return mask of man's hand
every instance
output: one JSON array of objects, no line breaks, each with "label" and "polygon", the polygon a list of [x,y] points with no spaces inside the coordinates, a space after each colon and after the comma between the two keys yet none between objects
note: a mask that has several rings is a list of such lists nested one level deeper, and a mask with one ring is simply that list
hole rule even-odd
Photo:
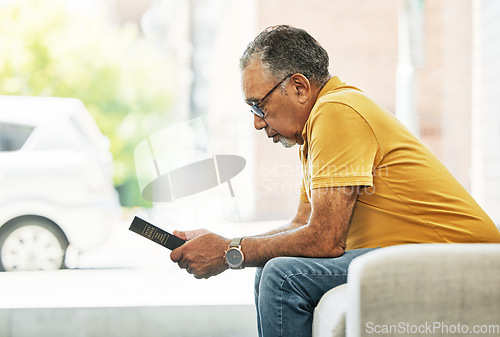
[{"label": "man's hand", "polygon": [[178,263],[179,267],[187,270],[188,273],[192,274],[197,278],[207,278],[219,274],[229,268],[225,262],[224,252],[226,251],[230,243],[230,240],[203,229],[182,232],[180,231],[174,231],[174,235],[186,240],[186,243],[173,251],[170,255],[172,261]]},{"label": "man's hand", "polygon": [[196,229],[198,230],[184,231],[180,231],[174,230],[173,234],[178,237],[184,240],[188,241],[193,239],[196,237],[211,233],[208,230],[204,229]]}]

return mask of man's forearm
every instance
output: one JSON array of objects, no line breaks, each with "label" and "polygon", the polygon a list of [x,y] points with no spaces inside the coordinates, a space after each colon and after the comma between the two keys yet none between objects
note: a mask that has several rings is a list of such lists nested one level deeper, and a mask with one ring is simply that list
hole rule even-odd
[{"label": "man's forearm", "polygon": [[[321,188],[312,191],[312,201],[313,207],[308,203],[301,202],[296,216],[290,225],[269,233],[265,236],[246,236],[240,244],[245,257],[243,266],[262,266],[272,258],[284,256],[313,257],[336,257],[342,255],[346,247],[346,240],[348,227],[357,195],[357,189]],[[180,237],[189,241],[173,250],[170,256],[172,260],[198,278],[207,278],[219,274],[228,268],[224,258],[224,253],[232,240],[204,231],[190,231],[188,232],[174,232]]]},{"label": "man's forearm", "polygon": [[245,237],[241,243],[242,249],[245,255],[244,267],[262,267],[266,262],[275,257],[286,256],[319,257],[334,257],[342,255],[345,250],[333,240],[326,238],[322,238],[320,234],[311,229],[307,224],[296,228],[289,228],[288,230],[265,236],[261,236]]},{"label": "man's forearm", "polygon": [[352,188],[327,188],[313,190],[313,201],[317,207],[312,207],[306,203],[300,203],[297,215],[288,227],[270,235],[244,238],[241,244],[245,257],[244,266],[262,266],[269,260],[275,257],[286,256],[315,257],[336,257],[341,255],[345,252],[348,227],[358,192],[357,186]]}]

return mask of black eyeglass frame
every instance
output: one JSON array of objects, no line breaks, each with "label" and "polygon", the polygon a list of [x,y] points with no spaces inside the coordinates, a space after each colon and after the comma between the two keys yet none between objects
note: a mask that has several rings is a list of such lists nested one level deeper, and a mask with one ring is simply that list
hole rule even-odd
[{"label": "black eyeglass frame", "polygon": [[284,78],[269,91],[262,99],[255,103],[250,107],[250,111],[254,114],[260,118],[264,118],[265,117],[265,113],[264,112],[259,106],[262,102],[272,94],[285,80],[294,75],[295,74],[289,74]]}]

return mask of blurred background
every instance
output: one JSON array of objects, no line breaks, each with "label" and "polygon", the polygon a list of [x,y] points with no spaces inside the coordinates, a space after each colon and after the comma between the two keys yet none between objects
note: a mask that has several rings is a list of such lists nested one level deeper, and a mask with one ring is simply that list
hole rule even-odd
[{"label": "blurred background", "polygon": [[[0,336],[149,336],[225,336],[240,330],[240,336],[256,336],[251,270],[238,271],[203,281],[195,280],[169,261],[168,251],[127,231],[133,215],[141,215],[167,230],[204,227],[230,237],[267,231],[286,222],[296,211],[301,170],[296,148],[284,149],[253,128],[253,118],[241,95],[239,59],[247,44],[265,27],[285,23],[305,29],[323,45],[330,55],[330,71],[389,109],[429,146],[499,225],[500,221],[500,26],[500,2],[493,0],[311,0],[306,2],[291,0],[84,0],[0,0],[0,268],[11,272],[0,272]],[[231,188],[223,184],[171,202],[153,202],[143,197],[134,153],[138,145],[153,135],[193,120],[201,121],[206,156],[235,155],[245,159],[245,168],[231,180]],[[215,308],[222,314],[213,316]]]}]

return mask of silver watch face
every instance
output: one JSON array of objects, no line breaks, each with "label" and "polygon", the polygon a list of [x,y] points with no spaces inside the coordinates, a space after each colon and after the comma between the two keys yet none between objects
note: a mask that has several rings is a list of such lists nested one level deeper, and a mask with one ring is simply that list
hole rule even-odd
[{"label": "silver watch face", "polygon": [[241,251],[237,248],[230,248],[226,253],[226,261],[230,268],[240,268],[243,262],[243,255]]}]

